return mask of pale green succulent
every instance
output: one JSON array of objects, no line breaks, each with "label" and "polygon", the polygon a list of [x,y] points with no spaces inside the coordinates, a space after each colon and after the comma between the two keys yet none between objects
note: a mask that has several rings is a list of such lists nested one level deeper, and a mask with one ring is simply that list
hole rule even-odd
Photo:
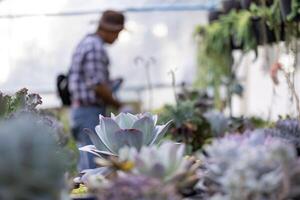
[{"label": "pale green succulent", "polygon": [[45,125],[36,122],[36,118],[35,118],[21,116],[19,117],[0,122],[0,199],[7,200],[47,200],[60,199],[61,192],[64,187],[64,175],[66,164],[66,159],[65,155],[56,143],[54,137],[53,129]]},{"label": "pale green succulent", "polygon": [[165,180],[169,180],[175,176],[186,171],[186,167],[188,164],[188,160],[184,158],[185,152],[185,144],[177,144],[167,141],[159,146],[143,147],[140,152],[136,152],[131,158],[135,164],[134,165],[134,173],[148,176]]},{"label": "pale green succulent", "polygon": [[152,145],[160,141],[166,132],[171,122],[171,121],[164,125],[156,125],[157,121],[157,115],[152,115],[149,113],[135,115],[128,113],[121,113],[116,116],[112,114],[110,118],[100,115],[100,123],[96,126],[95,130],[97,135],[90,131],[86,131],[94,145],[91,145],[80,148],[80,150],[89,152],[95,154],[99,156],[104,155],[117,155],[120,149],[125,146],[133,147],[137,149],[138,151],[144,146]]}]

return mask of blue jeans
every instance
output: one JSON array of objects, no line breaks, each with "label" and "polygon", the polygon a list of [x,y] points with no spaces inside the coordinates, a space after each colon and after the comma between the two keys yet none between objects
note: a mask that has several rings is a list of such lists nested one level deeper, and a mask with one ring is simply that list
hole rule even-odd
[{"label": "blue jeans", "polygon": [[[91,106],[87,106],[85,107],[71,108],[70,119],[71,117],[71,126],[73,134],[77,143],[77,147],[79,148],[87,145],[91,145],[92,143],[89,137],[86,133],[83,132],[83,129],[87,128],[95,132],[95,126],[99,124],[99,114],[105,115],[105,108],[103,107]],[[86,152],[80,151],[80,155],[78,165],[77,167],[79,171],[80,172],[85,169],[92,169],[96,168],[96,166],[94,160],[95,156],[90,153]]]}]

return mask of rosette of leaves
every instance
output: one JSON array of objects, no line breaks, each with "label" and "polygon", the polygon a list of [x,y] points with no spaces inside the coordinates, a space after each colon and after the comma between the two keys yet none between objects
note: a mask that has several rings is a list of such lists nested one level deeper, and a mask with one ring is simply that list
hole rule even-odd
[{"label": "rosette of leaves", "polygon": [[65,160],[66,160],[65,155],[57,145],[53,136],[55,133],[49,127],[36,122],[34,118],[22,117],[5,120],[0,123],[0,199],[4,199],[8,200],[12,199],[17,200],[37,200],[60,199],[61,192],[64,187],[64,173],[66,165]]},{"label": "rosette of leaves", "polygon": [[290,196],[293,190],[299,189],[299,185],[293,185],[292,178],[296,173],[292,177],[289,171],[299,171],[295,164],[297,161],[296,154],[292,146],[288,146],[279,140],[272,138],[265,137],[265,135],[258,132],[255,132],[249,135],[235,135],[216,140],[205,148],[206,154],[202,156],[202,160],[206,169],[203,173],[203,184],[209,199],[214,199],[249,200],[256,200],[267,199],[271,200],[284,199]]},{"label": "rosette of leaves", "polygon": [[161,121],[165,121],[173,119],[173,124],[170,130],[170,134],[168,136],[173,140],[177,142],[184,143],[186,144],[189,152],[195,151],[201,148],[208,138],[209,139],[211,136],[211,130],[209,125],[207,121],[203,116],[199,109],[196,106],[194,101],[185,100],[187,101],[180,101],[175,105],[169,105],[165,106],[163,111],[161,115]]},{"label": "rosette of leaves", "polygon": [[152,115],[149,113],[135,115],[128,113],[121,113],[116,116],[112,114],[110,118],[100,115],[100,121],[99,125],[95,127],[96,134],[90,131],[86,131],[94,145],[91,145],[80,148],[80,150],[89,152],[101,157],[101,155],[112,155],[116,156],[121,148],[125,146],[133,147],[140,151],[142,146],[146,146],[155,144],[159,142],[162,138],[166,132],[168,128],[171,123],[171,120],[164,125],[157,125],[157,115]]},{"label": "rosette of leaves", "polygon": [[121,200],[119,199],[126,200],[134,200],[132,199],[141,200],[178,200],[182,199],[180,195],[176,193],[174,186],[170,184],[165,184],[158,179],[148,177],[139,175],[126,175],[118,178],[111,182],[104,184],[95,191],[99,200]]},{"label": "rosette of leaves", "polygon": [[127,173],[145,176],[158,179],[165,183],[171,183],[176,186],[177,191],[181,194],[186,196],[195,194],[194,187],[198,181],[198,176],[196,173],[199,166],[199,162],[192,157],[185,157],[185,144],[176,144],[170,141],[166,141],[159,146],[144,146],[139,152],[134,148],[125,147],[121,149],[119,153],[119,157],[110,157],[106,159],[97,159],[96,162],[100,167],[106,167],[115,172],[117,172],[105,178],[114,179],[118,176],[118,172],[122,172]]},{"label": "rosette of leaves", "polygon": [[134,163],[134,167],[132,170],[133,173],[155,178],[160,179],[166,183],[173,183],[176,187],[179,192],[184,195],[189,195],[194,192],[194,186],[198,181],[198,177],[196,171],[199,166],[199,162],[191,158],[185,157],[185,144],[176,144],[170,141],[166,141],[158,147],[157,146],[147,147],[143,147],[140,152],[136,152],[132,157],[134,159],[130,160]]}]

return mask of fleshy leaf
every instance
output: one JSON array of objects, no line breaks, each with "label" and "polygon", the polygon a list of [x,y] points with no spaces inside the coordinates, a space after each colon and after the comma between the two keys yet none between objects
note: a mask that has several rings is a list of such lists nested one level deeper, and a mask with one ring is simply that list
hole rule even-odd
[{"label": "fleshy leaf", "polygon": [[89,137],[94,145],[98,150],[101,150],[106,151],[110,149],[106,148],[106,146],[101,140],[96,133],[95,133],[89,129],[84,129],[84,131],[87,135],[88,134]]},{"label": "fleshy leaf", "polygon": [[150,144],[155,137],[155,135],[154,128],[155,130],[153,119],[149,117],[143,117],[135,122],[133,126],[133,129],[136,129],[142,132],[144,136],[144,139],[143,144],[146,145]]},{"label": "fleshy leaf", "polygon": [[137,148],[135,149],[140,150],[143,144],[143,134],[141,131],[134,129],[127,129],[123,130],[120,130],[114,133],[114,136],[111,138],[115,141],[112,149],[116,152],[118,152],[122,147],[127,146]]},{"label": "fleshy leaf", "polygon": [[94,145],[89,145],[79,148],[80,151],[83,151],[91,153],[99,157],[108,156],[116,156],[116,155],[108,151],[101,151],[97,149]]},{"label": "fleshy leaf", "polygon": [[158,143],[163,137],[167,131],[172,122],[172,120],[171,120],[164,125],[156,126],[155,129],[156,136],[155,137],[150,144],[151,145],[155,143]]},{"label": "fleshy leaf", "polygon": [[117,123],[110,118],[104,117],[100,117],[100,127],[96,129],[96,131],[101,140],[111,152],[117,154],[117,150],[116,152],[112,147],[115,142],[115,140],[113,137],[115,132],[119,131],[120,129],[120,128]]},{"label": "fleshy leaf", "polygon": [[128,129],[132,128],[133,124],[134,124],[135,120],[132,116],[131,114],[120,113],[119,115],[115,117],[115,120],[117,124],[118,124],[121,129]]}]

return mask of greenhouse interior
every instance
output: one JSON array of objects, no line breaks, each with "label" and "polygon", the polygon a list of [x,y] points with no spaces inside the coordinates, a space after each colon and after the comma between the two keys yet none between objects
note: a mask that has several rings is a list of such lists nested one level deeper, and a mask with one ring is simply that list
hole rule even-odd
[{"label": "greenhouse interior", "polygon": [[300,0],[51,0],[0,0],[0,200],[300,200],[300,71]]}]

